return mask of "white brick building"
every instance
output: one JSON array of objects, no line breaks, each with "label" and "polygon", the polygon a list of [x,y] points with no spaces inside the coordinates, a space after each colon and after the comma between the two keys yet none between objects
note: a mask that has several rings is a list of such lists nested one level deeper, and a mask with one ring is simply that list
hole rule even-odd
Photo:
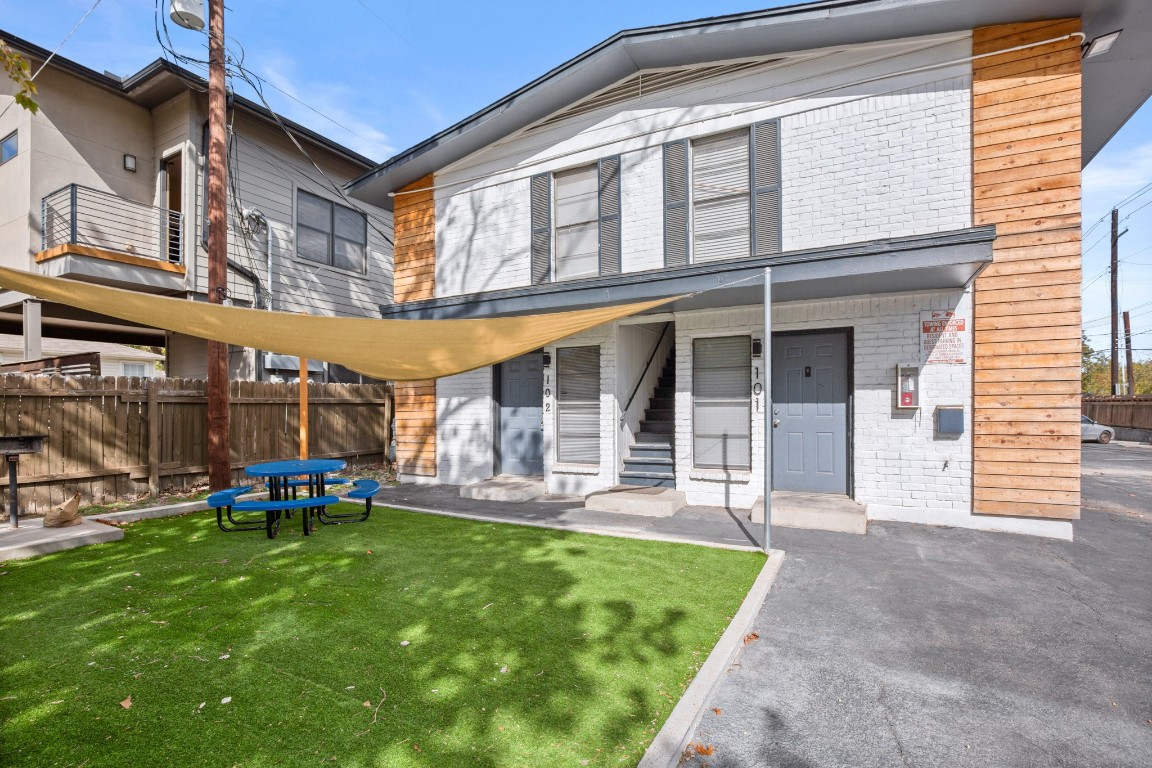
[{"label": "white brick building", "polygon": [[[1070,375],[1053,375],[1047,349],[1000,348],[1015,337],[1044,340],[1021,316],[1058,309],[1013,303],[1065,297],[1036,275],[1069,265],[988,268],[997,252],[1063,241],[1057,249],[1003,253],[1006,260],[1078,255],[1078,217],[1029,201],[1027,182],[1008,190],[997,184],[1045,175],[1045,163],[1071,158],[1057,123],[1033,97],[1029,71],[1065,78],[1055,101],[1079,104],[1079,18],[991,28],[1014,20],[988,2],[902,0],[855,4],[819,3],[621,33],[499,102],[386,163],[351,185],[354,196],[396,208],[396,306],[382,308],[386,317],[437,318],[530,314],[663,297],[679,298],[648,313],[569,338],[516,360],[418,386],[436,407],[400,409],[411,443],[401,446],[402,471],[408,480],[468,485],[501,474],[539,476],[550,493],[587,495],[623,484],[674,487],[691,504],[749,510],[765,492],[766,476],[777,491],[831,494],[863,504],[869,517],[1070,537],[1079,491],[1049,492],[1035,462],[1053,466],[1068,490],[1079,471],[1069,467],[1074,414],[1063,390],[1077,391]],[[1085,120],[1084,157],[1098,150],[1108,121]],[[1079,323],[1078,304],[1060,307],[1052,323]],[[1053,70],[1041,55],[1055,49],[1071,69]],[[982,345],[976,316],[993,317]],[[948,340],[929,335],[943,320]],[[1026,297],[1013,290],[1042,285]]]}]

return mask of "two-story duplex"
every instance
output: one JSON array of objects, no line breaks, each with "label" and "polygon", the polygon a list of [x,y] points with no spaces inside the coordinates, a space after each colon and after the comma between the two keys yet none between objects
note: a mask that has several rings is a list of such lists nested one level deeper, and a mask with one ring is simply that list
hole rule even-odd
[{"label": "two-story duplex", "polygon": [[[5,147],[0,169],[0,265],[157,294],[204,300],[207,289],[205,177],[207,102],[204,78],[162,59],[125,78],[95,71],[57,55],[37,77],[39,112],[34,115],[12,104],[13,84],[0,77],[0,139]],[[229,97],[228,172],[228,294],[232,304],[320,315],[375,316],[392,295],[391,212],[345,198],[341,186],[374,165],[371,160],[234,93]],[[0,327],[4,332],[166,347],[168,375],[192,378],[206,377],[206,341],[5,292],[0,293]],[[298,376],[298,360],[235,347],[231,351],[231,376],[245,380]],[[51,52],[0,31],[0,36],[39,69]],[[342,368],[311,361],[312,378],[358,382],[361,377]]]},{"label": "two-story duplex", "polygon": [[1066,536],[1079,513],[1080,170],[1150,93],[1152,23],[1136,1],[871,0],[815,3],[621,32],[465,120],[395,157],[351,184],[352,195],[395,212],[395,302],[385,317],[436,318],[513,315],[689,294],[664,308],[569,338],[523,357],[448,378],[397,385],[397,441],[403,479],[468,485],[501,474],[541,477],[548,492],[587,494],[624,484],[676,488],[688,503],[749,510],[764,493],[767,460],[774,490],[847,496],[866,507],[868,517]]}]

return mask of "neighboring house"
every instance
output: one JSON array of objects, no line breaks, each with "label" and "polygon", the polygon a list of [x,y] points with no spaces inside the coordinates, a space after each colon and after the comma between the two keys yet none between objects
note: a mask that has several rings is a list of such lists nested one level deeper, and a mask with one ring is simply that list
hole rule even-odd
[{"label": "neighboring house", "polygon": [[[42,343],[41,358],[52,358],[85,353],[95,353],[99,355],[101,376],[125,376],[147,378],[166,375],[160,365],[166,360],[163,355],[124,345],[111,343],[50,338],[43,338]],[[24,361],[23,337],[10,334],[0,334],[0,364],[10,364]]]},{"label": "neighboring house", "polygon": [[[1152,30],[1141,1],[878,0],[871,2],[822,2],[622,32],[352,182],[352,195],[381,207],[395,203],[395,305],[380,308],[386,317],[438,318],[535,313],[681,294],[691,295],[652,313],[597,329],[489,369],[396,387],[400,475],[410,481],[466,484],[503,474],[542,476],[549,492],[587,494],[619,484],[673,486],[691,503],[748,510],[765,491],[765,407],[773,408],[773,488],[854,498],[874,518],[1070,536],[1079,511],[1080,171],[1152,89]],[[1124,28],[1112,51],[1082,61],[1082,42]],[[766,338],[763,273],[771,267],[771,333]]]},{"label": "neighboring house", "polygon": [[[142,291],[205,301],[207,273],[205,194],[206,86],[204,79],[161,59],[124,79],[55,56],[37,78],[39,110],[35,115],[12,105],[12,82],[0,77],[0,139],[4,140],[0,175],[0,265]],[[234,304],[321,315],[379,316],[378,305],[391,300],[391,213],[345,199],[339,186],[373,166],[370,160],[288,120],[282,122],[311,157],[304,157],[270,111],[236,95],[229,100],[228,295]],[[206,342],[48,303],[39,304],[43,334],[166,347],[170,376],[193,378],[206,377]],[[299,374],[296,360],[233,347],[230,375],[243,379],[295,378]],[[0,291],[0,329],[21,333],[23,296]],[[50,52],[0,31],[0,38],[31,61],[35,72]],[[336,366],[325,366],[316,376],[333,381],[359,381],[359,376]],[[28,331],[37,332],[36,306],[28,308]]]}]

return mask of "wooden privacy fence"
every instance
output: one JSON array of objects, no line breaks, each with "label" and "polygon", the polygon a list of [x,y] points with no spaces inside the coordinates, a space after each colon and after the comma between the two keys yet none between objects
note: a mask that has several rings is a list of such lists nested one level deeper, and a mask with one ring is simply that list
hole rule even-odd
[{"label": "wooden privacy fence", "polygon": [[[43,454],[21,456],[19,467],[21,513],[43,513],[79,490],[85,503],[103,503],[151,492],[185,489],[203,482],[207,479],[207,413],[206,382],[199,380],[123,377],[0,376],[0,434],[48,434]],[[312,458],[345,458],[351,463],[381,463],[386,459],[391,436],[391,386],[386,384],[309,384],[308,432]],[[299,456],[299,384],[231,382],[230,437],[233,473],[239,481],[244,465]],[[7,474],[0,481],[6,499]]]},{"label": "wooden privacy fence", "polygon": [[1082,397],[1082,413],[1095,421],[1109,426],[1126,428],[1152,430],[1152,396]]}]

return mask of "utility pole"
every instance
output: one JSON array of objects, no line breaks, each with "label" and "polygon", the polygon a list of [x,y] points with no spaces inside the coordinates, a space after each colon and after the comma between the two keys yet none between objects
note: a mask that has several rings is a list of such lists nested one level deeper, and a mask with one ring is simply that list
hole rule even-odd
[{"label": "utility pole", "polygon": [[[225,165],[226,161],[226,106],[224,8],[223,0],[209,0],[209,84],[208,101],[209,133],[207,166],[208,248],[208,301],[220,305],[227,296],[227,245]],[[209,340],[207,365],[208,453],[209,481],[211,491],[223,490],[231,485],[231,466],[229,426],[228,344]]]},{"label": "utility pole", "polygon": [[1127,383],[1127,395],[1132,397],[1135,393],[1134,369],[1131,342],[1130,312],[1124,310],[1123,315],[1124,334],[1125,338],[1126,361]]},{"label": "utility pole", "polygon": [[1110,269],[1111,291],[1111,321],[1110,394],[1114,396],[1120,394],[1118,356],[1118,261],[1118,209],[1114,208],[1111,212],[1111,252]]}]

